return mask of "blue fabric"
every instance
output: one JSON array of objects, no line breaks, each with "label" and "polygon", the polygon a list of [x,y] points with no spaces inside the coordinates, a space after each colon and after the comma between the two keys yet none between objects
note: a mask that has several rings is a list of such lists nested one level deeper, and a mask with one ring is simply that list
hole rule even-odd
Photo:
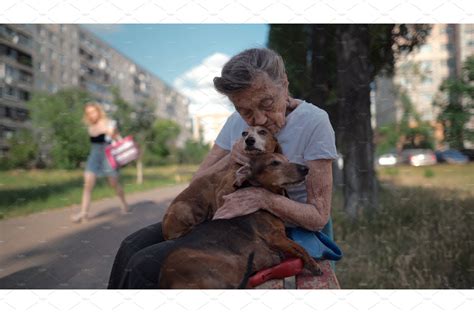
[{"label": "blue fabric", "polygon": [[113,169],[110,165],[106,157],[105,152],[105,147],[109,144],[105,143],[92,143],[90,152],[87,161],[86,167],[86,171],[94,173],[98,177],[109,176],[114,177],[118,176],[118,171]]},{"label": "blue fabric", "polygon": [[341,259],[343,254],[339,247],[335,243],[328,235],[321,231],[315,232],[309,231],[299,227],[293,227],[287,229],[288,236],[294,241],[303,247],[313,258],[318,259],[324,259],[328,260],[337,261]]}]

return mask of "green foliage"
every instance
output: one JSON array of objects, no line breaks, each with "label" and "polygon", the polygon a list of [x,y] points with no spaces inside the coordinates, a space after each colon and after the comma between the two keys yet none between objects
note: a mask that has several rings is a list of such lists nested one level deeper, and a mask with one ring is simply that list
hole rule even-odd
[{"label": "green foliage", "polygon": [[428,168],[429,169],[426,169],[424,173],[424,177],[429,178],[434,177],[435,175],[435,174],[432,169]]},{"label": "green foliage", "polygon": [[375,155],[380,155],[392,152],[396,150],[397,144],[401,136],[400,131],[400,127],[396,123],[392,123],[378,128],[379,142],[377,143]]},{"label": "green foliage", "polygon": [[119,132],[123,135],[127,135],[132,134],[133,124],[133,106],[124,99],[123,99],[118,88],[112,87],[111,91],[113,95],[113,104],[116,106],[115,111],[110,117],[118,122]]},{"label": "green foliage", "polygon": [[397,150],[397,148],[405,149],[416,148],[433,149],[435,145],[433,134],[433,130],[429,122],[422,121],[419,114],[415,109],[413,104],[407,93],[403,91],[399,91],[399,94],[402,106],[402,117],[399,124],[394,123],[380,127],[378,133],[380,138],[376,148],[376,154],[379,155]]},{"label": "green foliage", "polygon": [[176,153],[175,142],[180,133],[180,128],[178,124],[172,120],[162,119],[158,119],[152,127],[146,138],[146,147],[147,153],[144,157],[145,164],[158,165],[167,164],[171,162],[176,162]]},{"label": "green foliage", "polygon": [[184,147],[178,151],[178,160],[180,164],[200,164],[209,151],[210,149],[210,145],[206,144],[201,141],[191,140],[187,140]]},{"label": "green foliage", "polygon": [[[316,76],[321,75],[325,77],[324,82],[329,94],[329,100],[335,100],[337,92],[336,83],[336,56],[338,52],[336,48],[336,29],[342,25],[332,24],[304,25],[272,24],[270,28],[268,47],[280,53],[284,59],[290,84],[289,87],[292,94],[297,97],[302,97],[311,100],[311,89],[316,88],[314,80]],[[369,40],[370,70],[372,79],[380,73],[389,74],[393,73],[395,61],[398,55],[407,53],[424,43],[431,30],[431,26],[427,24],[368,24]],[[319,40],[324,40],[324,51],[315,51],[315,43]],[[325,68],[321,69],[314,66],[317,62],[316,58],[323,60]],[[316,101],[318,106],[325,105]],[[291,45],[287,44],[290,37]]]},{"label": "green foliage", "polygon": [[472,116],[474,108],[474,56],[470,56],[464,63],[462,73],[460,78],[445,80],[440,87],[440,91],[448,93],[448,99],[445,101],[439,99],[433,103],[443,109],[437,119],[444,125],[445,140],[452,149],[464,149],[464,141],[469,141],[474,142],[474,131],[466,126]]},{"label": "green foliage", "polygon": [[[310,72],[307,53],[311,49],[310,45],[311,43],[310,39],[311,25],[295,24],[286,24],[284,25],[271,25],[269,33],[269,40],[268,44],[269,48],[273,49],[279,52],[285,62],[288,79],[290,83],[289,88],[292,95],[304,98],[310,87]],[[288,44],[288,38],[291,38],[291,44]]]},{"label": "green foliage", "polygon": [[388,168],[384,168],[384,173],[389,176],[398,176],[400,174],[399,171],[397,167],[386,167]]},{"label": "green foliage", "polygon": [[45,156],[46,160],[40,160],[54,167],[68,169],[76,168],[82,162],[86,159],[89,149],[89,145],[87,131],[82,121],[84,104],[90,99],[89,95],[81,90],[71,89],[65,89],[53,94],[37,93],[33,94],[32,99],[26,104],[29,110],[34,131],[33,135],[40,148],[40,155]]},{"label": "green foliage", "polygon": [[31,131],[26,129],[22,129],[15,132],[13,136],[7,141],[10,148],[6,157],[4,157],[2,161],[4,169],[9,168],[29,168],[33,166],[38,152],[38,146],[34,139]]}]

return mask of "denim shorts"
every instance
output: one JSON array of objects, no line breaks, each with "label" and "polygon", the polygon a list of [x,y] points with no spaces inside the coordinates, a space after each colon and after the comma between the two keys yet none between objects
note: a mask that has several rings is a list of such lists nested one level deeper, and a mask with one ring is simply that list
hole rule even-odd
[{"label": "denim shorts", "polygon": [[109,144],[105,143],[91,143],[91,149],[87,161],[86,167],[86,171],[94,173],[98,177],[105,177],[103,176],[112,177],[117,177],[119,173],[118,174],[118,170],[114,170],[110,165],[106,157],[105,152],[105,147]]}]

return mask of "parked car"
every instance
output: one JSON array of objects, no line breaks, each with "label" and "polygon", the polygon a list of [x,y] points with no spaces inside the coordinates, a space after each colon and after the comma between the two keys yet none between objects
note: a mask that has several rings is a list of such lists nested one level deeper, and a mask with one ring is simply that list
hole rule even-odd
[{"label": "parked car", "polygon": [[438,163],[439,162],[445,162],[451,164],[465,164],[469,162],[469,158],[465,155],[459,151],[454,149],[447,149],[449,150],[441,151],[436,151],[436,155]]},{"label": "parked car", "polygon": [[409,164],[413,166],[418,166],[433,165],[437,163],[436,156],[432,150],[428,149],[406,149],[401,152],[400,158],[402,163]]},{"label": "parked car", "polygon": [[397,164],[398,162],[398,155],[394,153],[389,153],[379,156],[377,161],[378,165],[383,166],[393,166]]},{"label": "parked car", "polygon": [[470,161],[474,161],[474,149],[463,149],[461,150],[460,151],[460,152],[468,157]]}]

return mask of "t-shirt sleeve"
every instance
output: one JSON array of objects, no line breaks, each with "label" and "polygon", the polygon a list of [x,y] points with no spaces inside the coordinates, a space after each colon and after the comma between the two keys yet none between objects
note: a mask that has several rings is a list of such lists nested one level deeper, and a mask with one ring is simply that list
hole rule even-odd
[{"label": "t-shirt sleeve", "polygon": [[216,144],[221,148],[225,150],[230,151],[232,147],[232,141],[231,136],[235,118],[234,114],[233,114],[229,116],[220,132],[217,137],[215,141],[215,145]]},{"label": "t-shirt sleeve", "polygon": [[304,150],[304,159],[310,161],[308,160],[327,159],[337,159],[337,151],[335,143],[335,134],[327,113],[323,111],[319,116],[316,123],[312,123],[309,125],[313,128],[308,131],[309,137],[306,146]]}]

